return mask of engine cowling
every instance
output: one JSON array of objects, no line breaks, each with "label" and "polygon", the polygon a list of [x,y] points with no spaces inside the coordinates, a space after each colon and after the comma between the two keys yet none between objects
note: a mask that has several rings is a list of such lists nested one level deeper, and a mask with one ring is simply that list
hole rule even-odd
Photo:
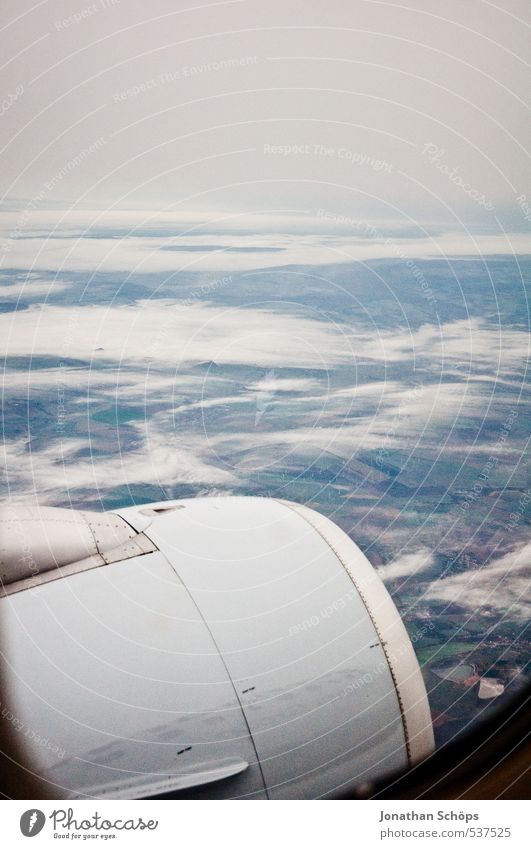
[{"label": "engine cowling", "polygon": [[[205,797],[310,798],[336,794],[415,764],[433,751],[433,731],[424,683],[410,639],[393,602],[372,566],[354,542],[331,521],[308,507],[273,499],[245,497],[212,497],[154,504],[94,515],[46,508],[41,512],[32,549],[33,565],[45,564],[27,577],[15,563],[21,544],[4,536],[20,532],[11,524],[2,524],[3,574],[9,576],[0,603],[1,645],[5,663],[2,701],[24,729],[24,758],[44,783],[48,793],[57,798],[132,798],[180,793]],[[98,544],[86,534],[99,523],[105,530]]]}]

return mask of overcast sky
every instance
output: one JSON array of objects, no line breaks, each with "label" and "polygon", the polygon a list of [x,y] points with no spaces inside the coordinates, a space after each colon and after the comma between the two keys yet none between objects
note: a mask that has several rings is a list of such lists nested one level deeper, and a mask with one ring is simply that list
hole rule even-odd
[{"label": "overcast sky", "polygon": [[529,154],[529,45],[531,10],[528,0],[501,0],[499,5],[483,0],[409,0],[404,4],[374,0],[236,0],[208,3],[203,0],[20,0],[3,0],[1,14],[3,68],[1,139],[5,200],[22,207],[33,197],[39,209],[55,207],[197,210],[295,210],[304,214],[318,210],[386,219],[477,220],[489,227],[494,216],[505,217],[512,229],[527,228],[524,194],[531,205]]}]

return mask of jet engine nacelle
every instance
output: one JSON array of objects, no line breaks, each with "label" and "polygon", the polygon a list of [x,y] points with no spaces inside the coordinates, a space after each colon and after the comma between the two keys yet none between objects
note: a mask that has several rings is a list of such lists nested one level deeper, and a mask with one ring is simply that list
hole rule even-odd
[{"label": "jet engine nacelle", "polygon": [[146,505],[101,514],[49,508],[4,507],[0,519],[0,593],[0,646],[3,657],[2,705],[23,732],[17,736],[24,765],[41,779],[45,793],[55,798],[136,798],[183,794],[206,798],[313,798],[337,794],[416,764],[433,751],[432,723],[423,679],[409,637],[392,600],[372,566],[352,540],[331,521],[306,506],[273,499],[248,497],[211,497]]}]

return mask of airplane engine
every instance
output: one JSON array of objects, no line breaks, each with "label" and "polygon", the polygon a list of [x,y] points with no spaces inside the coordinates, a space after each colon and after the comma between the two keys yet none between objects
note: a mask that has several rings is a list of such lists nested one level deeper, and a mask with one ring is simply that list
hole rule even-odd
[{"label": "airplane engine", "polygon": [[164,797],[301,799],[333,796],[415,765],[433,751],[432,722],[421,671],[401,617],[373,567],[352,540],[330,520],[306,506],[270,498],[212,497],[149,504],[103,513],[6,505],[0,516],[0,649],[3,658],[1,704],[14,727],[23,765],[41,780],[44,792],[53,798],[143,798]]}]

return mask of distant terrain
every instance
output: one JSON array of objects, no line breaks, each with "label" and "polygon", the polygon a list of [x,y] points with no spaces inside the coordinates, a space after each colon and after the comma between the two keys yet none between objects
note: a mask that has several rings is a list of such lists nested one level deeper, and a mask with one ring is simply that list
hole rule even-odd
[{"label": "distant terrain", "polygon": [[[101,511],[148,501],[222,493],[272,496],[307,503],[336,521],[357,542],[380,573],[404,617],[425,675],[439,745],[504,703],[526,680],[529,652],[527,584],[530,570],[529,511],[531,497],[528,454],[529,390],[527,386],[528,308],[525,282],[531,268],[528,256],[417,258],[412,264],[395,257],[313,263],[283,262],[282,237],[277,249],[250,234],[202,243],[166,232],[143,234],[175,267],[174,273],[137,262],[132,248],[130,272],[69,267],[6,267],[1,275],[0,328],[5,344],[2,421],[6,466],[2,497]],[[235,269],[185,264],[181,255],[194,256],[224,251],[237,258]],[[481,676],[504,684],[503,695],[478,698]],[[470,667],[471,674],[456,682],[435,673],[446,665]],[[127,249],[127,235],[117,229],[91,233],[92,241],[117,239]],[[77,234],[69,237],[75,256]],[[262,261],[253,269],[255,252]]]}]

